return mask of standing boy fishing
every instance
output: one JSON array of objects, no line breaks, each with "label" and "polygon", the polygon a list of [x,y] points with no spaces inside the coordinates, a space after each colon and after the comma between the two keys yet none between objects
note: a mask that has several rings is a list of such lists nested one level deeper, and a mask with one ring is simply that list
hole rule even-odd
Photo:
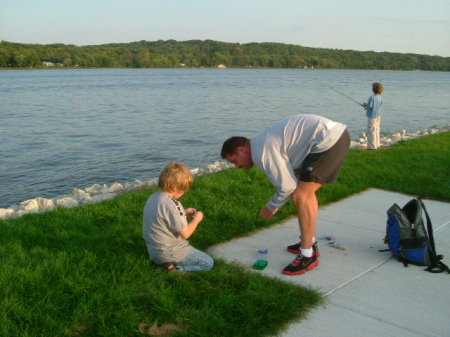
[{"label": "standing boy fishing", "polygon": [[369,97],[367,104],[363,105],[363,106],[366,111],[366,115],[368,119],[367,129],[368,145],[368,150],[374,150],[380,147],[380,138],[381,116],[381,112],[383,101],[381,96],[384,90],[384,86],[378,82],[374,82],[372,86],[373,95]]},{"label": "standing boy fishing", "polygon": [[297,209],[300,229],[300,242],[287,247],[288,251],[299,255],[281,272],[288,275],[299,275],[316,267],[319,263],[318,259],[319,254],[315,238],[316,234],[316,224],[318,213],[318,201],[315,193],[326,183],[335,183],[340,169],[349,150],[350,137],[345,125],[317,115],[301,114],[285,118],[269,127],[266,131],[251,139],[243,137],[232,137],[224,142],[221,153],[222,157],[239,168],[250,169],[255,164],[269,179],[278,189],[269,202],[261,209],[260,214],[261,218],[270,219],[290,198],[294,203]]}]

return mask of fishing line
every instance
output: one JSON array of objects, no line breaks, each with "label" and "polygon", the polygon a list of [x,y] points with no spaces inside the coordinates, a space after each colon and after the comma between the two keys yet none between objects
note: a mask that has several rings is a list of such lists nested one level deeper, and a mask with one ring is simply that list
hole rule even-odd
[{"label": "fishing line", "polygon": [[322,84],[324,84],[333,90],[337,92],[347,98],[359,105],[363,107],[367,105],[366,104],[362,104],[353,99],[340,91],[333,87],[325,83]]}]

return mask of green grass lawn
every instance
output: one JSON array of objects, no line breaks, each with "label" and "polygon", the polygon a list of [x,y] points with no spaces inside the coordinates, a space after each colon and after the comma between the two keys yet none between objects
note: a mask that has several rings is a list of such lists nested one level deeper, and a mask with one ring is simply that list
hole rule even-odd
[{"label": "green grass lawn", "polygon": [[[212,271],[186,274],[162,272],[155,267],[148,257],[142,234],[142,211],[147,198],[157,189],[149,189],[126,194],[106,202],[69,209],[59,208],[50,212],[23,216],[19,220],[0,220],[0,336],[234,336],[269,336],[281,331],[290,322],[301,319],[308,310],[321,302],[321,294],[311,289],[302,288],[250,272],[239,266],[218,260]],[[422,196],[431,199],[450,202],[450,132],[398,143],[392,147],[375,151],[352,150],[335,185],[327,185],[319,191],[319,201],[321,205],[336,201],[371,187]],[[270,221],[258,218],[259,210],[274,192],[274,186],[256,169],[248,171],[229,169],[214,174],[197,178],[193,188],[181,199],[184,205],[205,211],[205,219],[189,241],[196,247],[204,250],[212,245],[238,237],[293,216],[296,209],[289,203]]]}]

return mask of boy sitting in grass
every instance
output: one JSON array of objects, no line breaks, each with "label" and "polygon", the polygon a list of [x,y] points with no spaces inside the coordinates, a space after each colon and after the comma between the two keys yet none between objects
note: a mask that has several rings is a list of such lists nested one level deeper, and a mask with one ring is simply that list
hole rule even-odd
[{"label": "boy sitting in grass", "polygon": [[[172,162],[165,167],[159,176],[158,186],[160,190],[152,195],[147,201],[144,210],[144,217],[143,234],[146,242],[149,255],[154,262],[165,270],[192,271],[210,270],[214,264],[213,259],[208,255],[192,247],[187,240],[195,231],[197,227],[204,217],[203,212],[190,208],[185,210],[179,199],[193,184],[194,180],[193,176],[188,167],[180,163]],[[187,216],[192,217],[192,221],[187,223]]]}]

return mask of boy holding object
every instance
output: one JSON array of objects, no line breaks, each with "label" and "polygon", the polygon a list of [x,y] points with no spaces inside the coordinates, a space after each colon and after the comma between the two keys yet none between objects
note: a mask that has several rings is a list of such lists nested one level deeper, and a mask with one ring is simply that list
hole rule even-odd
[{"label": "boy holding object", "polygon": [[380,137],[381,115],[381,110],[383,102],[381,95],[384,91],[384,87],[381,83],[375,82],[372,86],[373,95],[369,97],[367,104],[362,105],[366,111],[366,115],[368,119],[367,129],[368,145],[368,150],[374,150],[380,147]]},{"label": "boy holding object", "polygon": [[[165,270],[192,271],[200,271],[212,269],[214,263],[213,259],[208,255],[192,247],[187,240],[195,231],[202,220],[204,216],[203,212],[191,208],[185,209],[178,199],[188,190],[192,187],[194,180],[193,176],[188,167],[180,163],[172,162],[165,167],[159,176],[158,186],[160,190],[152,195],[147,201],[144,210],[144,216],[143,235],[146,242],[149,255],[154,262]],[[187,216],[192,217],[191,222],[187,223]]]}]

